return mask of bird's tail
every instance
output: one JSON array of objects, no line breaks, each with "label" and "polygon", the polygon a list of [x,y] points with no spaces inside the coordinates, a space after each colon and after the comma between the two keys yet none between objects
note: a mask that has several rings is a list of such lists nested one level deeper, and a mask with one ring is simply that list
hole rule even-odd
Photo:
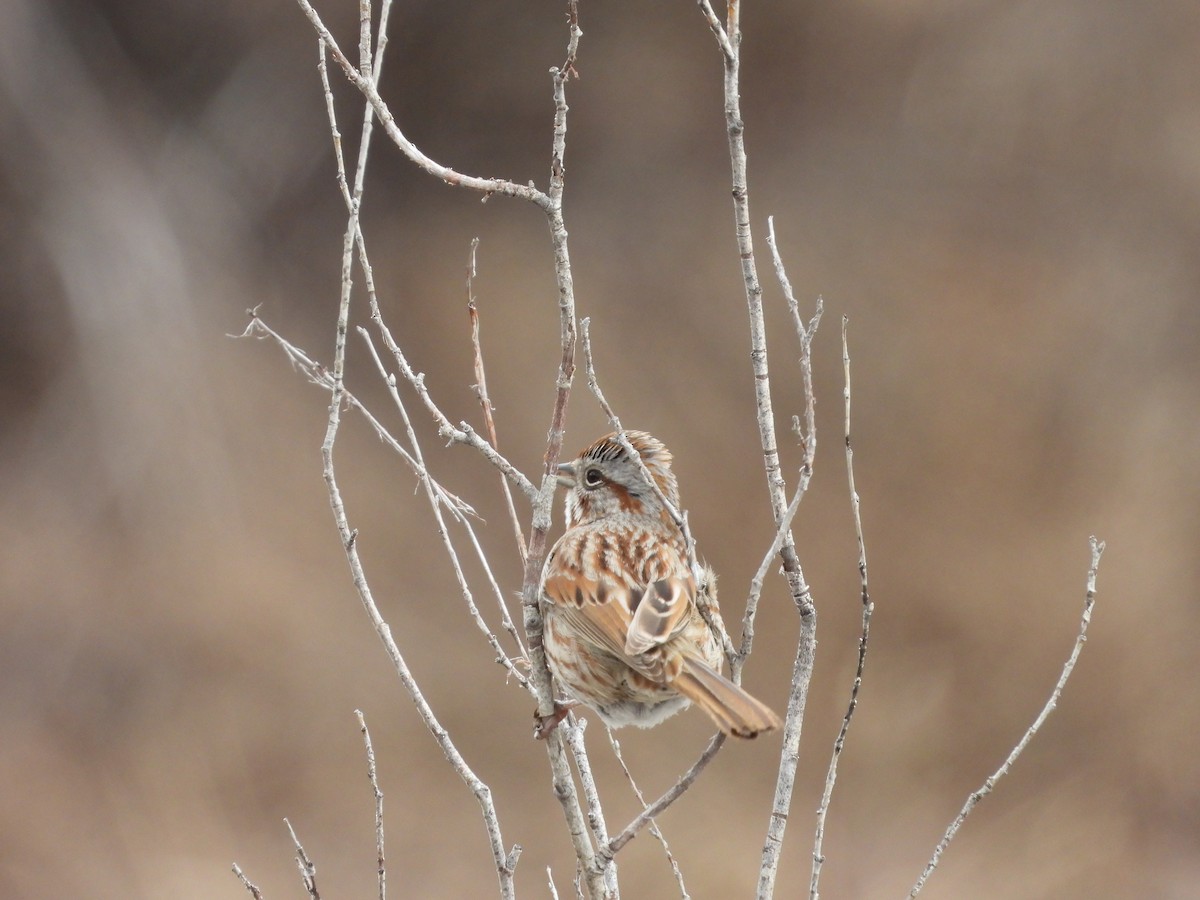
[{"label": "bird's tail", "polygon": [[700,707],[724,733],[743,738],[752,738],[780,727],[781,721],[769,707],[702,662],[691,657],[685,657],[681,671],[672,682],[673,687]]}]

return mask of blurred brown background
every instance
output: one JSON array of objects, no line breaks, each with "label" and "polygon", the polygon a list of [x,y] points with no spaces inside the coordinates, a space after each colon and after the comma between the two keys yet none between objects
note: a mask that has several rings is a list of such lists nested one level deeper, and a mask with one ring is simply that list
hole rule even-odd
[{"label": "blurred brown background", "polygon": [[[820,613],[818,658],[779,896],[799,896],[807,886],[814,809],[853,673],[860,606],[841,443],[840,316],[851,316],[857,469],[877,611],[867,678],[828,824],[825,897],[901,897],[970,790],[995,768],[1044,702],[1076,633],[1091,532],[1108,540],[1092,637],[1058,710],[1010,777],[974,814],[924,897],[1192,897],[1200,895],[1196,551],[1200,529],[1200,7],[1191,2],[746,2],[743,87],[752,192],[781,426],[801,408],[795,343],[761,240],[769,213],[805,308],[821,293],[828,311],[814,350],[820,421],[817,472],[796,529]],[[249,307],[321,360],[330,360],[343,224],[310,29],[293,2],[3,1],[0,39],[2,326],[0,334],[0,895],[7,897],[240,897],[233,860],[273,897],[301,896],[283,816],[296,825],[329,895],[364,898],[375,890],[372,806],[353,709],[367,712],[385,792],[393,896],[492,897],[495,881],[475,801],[450,772],[399,686],[353,593],[319,473],[327,401],[268,344],[235,340]],[[771,529],[756,444],[743,295],[732,231],[719,56],[694,3],[582,2],[581,80],[571,82],[567,212],[580,315],[589,315],[605,390],[628,425],[650,429],[672,446],[700,548],[722,574],[726,620],[734,622]],[[520,203],[455,191],[418,172],[376,136],[364,218],[386,317],[452,418],[480,423],[472,392],[463,270],[471,237],[481,237],[476,288],[503,450],[529,473],[540,464],[557,360],[555,298],[544,219]],[[571,858],[541,747],[529,740],[531,702],[503,679],[464,610],[412,476],[350,415],[338,448],[345,494],[374,590],[416,675],[469,761],[495,790],[506,842],[525,845],[517,882],[523,896],[546,896],[545,866],[568,895]],[[402,126],[430,155],[462,171],[546,183],[552,107],[547,69],[562,61],[566,37],[561,3],[397,2],[383,92]],[[779,751],[777,738],[727,749],[696,788],[660,821],[697,899],[749,895]],[[492,471],[461,447],[444,451],[419,414],[435,474],[477,504],[503,589],[516,591],[520,573]],[[658,794],[705,743],[708,723],[691,713],[652,732],[620,734],[646,793]],[[771,580],[747,684],[778,707],[783,705],[798,624],[779,579]],[[627,897],[673,896],[670,870],[646,834],[619,858]],[[613,829],[637,809],[596,729],[590,735]],[[580,377],[568,421],[572,451],[605,429]],[[395,422],[356,342],[350,386]],[[356,3],[320,5],[344,45],[354,46]],[[342,126],[352,158],[361,106],[339,81]]]}]

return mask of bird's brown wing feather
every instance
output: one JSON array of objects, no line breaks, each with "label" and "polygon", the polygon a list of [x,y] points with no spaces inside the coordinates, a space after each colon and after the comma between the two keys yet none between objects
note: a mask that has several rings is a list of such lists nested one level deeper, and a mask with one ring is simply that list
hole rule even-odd
[{"label": "bird's brown wing feather", "polygon": [[[667,642],[686,625],[695,593],[694,580],[689,572],[680,570],[679,560],[660,544],[657,551],[643,561],[637,576],[627,570],[594,565],[586,573],[573,566],[565,570],[550,563],[543,585],[545,596],[585,639],[647,675],[660,670],[661,663],[642,658],[644,654]],[[589,559],[588,535],[579,555]]]},{"label": "bird's brown wing feather", "polygon": [[694,583],[690,576],[686,578],[672,576],[654,581],[645,589],[630,622],[624,645],[625,654],[636,656],[664,643],[684,627],[691,610]]},{"label": "bird's brown wing feather", "polygon": [[546,596],[556,607],[557,613],[577,630],[580,637],[618,658],[625,658],[625,639],[632,616],[629,606],[629,588],[607,581],[585,579],[577,573],[550,573],[545,579],[543,589]]}]

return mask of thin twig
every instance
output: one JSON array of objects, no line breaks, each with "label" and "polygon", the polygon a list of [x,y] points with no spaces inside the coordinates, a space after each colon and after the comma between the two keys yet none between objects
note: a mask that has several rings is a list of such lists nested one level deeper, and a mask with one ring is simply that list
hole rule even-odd
[{"label": "thin twig", "polygon": [[[648,826],[650,833],[660,842],[681,894],[681,900],[690,900],[679,865],[671,852],[669,845],[655,821],[651,819]],[[632,790],[644,809],[647,805],[641,791],[631,773],[623,757],[620,745],[611,729],[606,728],[607,735],[615,756]]]},{"label": "thin twig", "polygon": [[798,430],[802,448],[802,458],[796,490],[782,517],[777,520],[775,537],[752,582],[743,617],[742,640],[739,650],[739,668],[752,651],[755,619],[766,576],[776,556],[782,553],[791,536],[791,523],[811,480],[816,453],[815,394],[812,384],[811,359],[811,346],[823,314],[823,300],[818,296],[813,316],[806,325],[800,317],[799,308],[776,243],[773,217],[768,217],[767,243],[771,253],[776,275],[784,294],[800,343],[800,364],[805,396],[805,428]]},{"label": "thin twig", "polygon": [[[437,502],[436,484],[429,475],[417,436],[396,385],[396,379],[386,371],[368,332],[360,327],[358,331],[365,341],[370,355],[386,385],[399,414],[413,455],[420,467],[421,478],[437,527],[437,532],[442,541],[469,613],[496,655],[496,659],[521,686],[529,688],[528,681],[501,647],[499,640],[483,618],[460,562],[456,548]],[[503,601],[503,595],[491,571],[490,564],[471,524],[462,517],[458,517],[470,539],[495,595],[499,601],[503,623],[517,643],[523,657],[525,652]]]},{"label": "thin twig", "polygon": [[264,896],[258,887],[248,879],[241,869],[235,862],[232,866],[232,871],[242,884],[255,900],[264,900]]},{"label": "thin twig", "polygon": [[[422,169],[449,183],[483,192],[485,200],[495,193],[526,199],[544,211],[550,227],[558,299],[562,351],[540,489],[535,487],[465,423],[454,427],[431,401],[422,376],[412,372],[381,320],[360,229],[353,229],[366,277],[372,313],[383,332],[385,344],[434,417],[444,438],[473,446],[534,501],[533,517],[522,587],[524,623],[529,643],[530,683],[538,699],[538,715],[550,716],[555,702],[541,641],[543,628],[539,606],[541,569],[545,554],[555,482],[555,467],[561,451],[566,410],[574,372],[575,328],[574,297],[566,228],[562,213],[567,121],[565,82],[573,74],[580,33],[576,2],[570,0],[568,53],[563,68],[552,69],[555,109],[549,193],[501,179],[482,179],[461,174],[430,159],[403,135],[372,82],[350,63],[308,0],[297,2],[349,80],[363,93],[388,134],[405,155]],[[551,734],[547,743],[555,792],[562,805],[583,877],[593,900],[610,895],[588,839],[560,734]],[[355,552],[355,533],[349,530],[332,473],[332,435],[336,430],[336,413],[332,413],[323,455],[335,513],[359,591],[368,610],[375,608]],[[512,896],[512,875],[503,852],[488,789],[480,782],[479,800],[483,805],[504,896]],[[408,671],[390,639],[390,630],[375,609],[373,619],[399,670]],[[342,399],[341,369],[335,359],[334,410]],[[421,697],[417,703],[428,723],[435,720]],[[409,675],[406,684],[416,701],[421,694]],[[345,325],[340,317],[339,346],[344,349]],[[463,762],[460,776],[469,771]]]},{"label": "thin twig", "polygon": [[554,882],[551,867],[547,865],[546,870],[549,890],[552,900],[559,900],[559,896]]},{"label": "thin twig", "polygon": [[414,703],[421,718],[455,771],[472,792],[480,804],[498,873],[502,897],[514,897],[513,873],[502,840],[498,817],[492,800],[490,788],[478,778],[463,758],[425,699],[400,650],[393,639],[391,629],[380,613],[365,576],[357,549],[357,531],[350,528],[334,471],[333,460],[333,445],[337,429],[339,402],[331,405],[331,426],[322,449],[325,475],[336,524],[351,569],[352,579],[361,601],[406,691]]},{"label": "thin twig", "polygon": [[[805,399],[804,428],[796,427],[802,446],[802,457],[795,497],[782,518],[777,517],[778,529],[777,536],[783,539],[779,550],[793,598],[801,616],[801,631],[794,663],[778,773],[770,820],[764,841],[757,896],[762,900],[773,896],[783,841],[790,810],[799,758],[799,748],[808,689],[812,674],[815,650],[816,610],[795,552],[790,528],[785,526],[812,479],[817,443],[815,415],[815,393],[812,374],[812,344],[823,313],[823,301],[818,297],[814,314],[806,326],[802,321],[790,282],[775,240],[773,220],[768,219],[768,241],[777,277],[789,307],[800,344],[800,365]],[[758,602],[755,597],[753,605],[748,601],[744,639],[753,637],[753,612]],[[765,572],[759,571],[755,584],[761,584]],[[766,370],[766,349],[764,344],[762,366]],[[789,558],[795,559],[795,569],[789,569]],[[731,20],[736,21],[736,10],[731,7]],[[745,642],[744,651],[749,653],[750,643]]]},{"label": "thin twig", "polygon": [[590,340],[590,318],[586,317],[580,321],[581,342],[584,358],[587,384],[593,393],[615,432],[617,441],[639,468],[641,476],[683,534],[690,567],[695,571],[697,567],[694,542],[690,533],[686,510],[676,508],[652,476],[637,450],[631,444],[617,415],[606,399],[599,384],[594,365]]},{"label": "thin twig", "polygon": [[[380,614],[367,581],[357,550],[357,532],[350,527],[335,473],[334,448],[340,424],[341,407],[345,393],[344,380],[346,341],[352,285],[353,248],[357,242],[364,254],[359,226],[359,208],[367,158],[365,144],[369,131],[364,124],[364,146],[360,147],[359,166],[356,176],[356,192],[349,205],[349,219],[344,238],[341,293],[339,305],[332,377],[331,401],[325,438],[322,444],[322,465],[334,518],[360,599],[406,690],[416,705],[422,719],[459,776],[469,787],[480,804],[497,871],[501,896],[509,900],[515,896],[513,877],[514,854],[505,853],[497,816],[489,787],[474,774],[434,715],[392,637],[390,627]],[[437,497],[427,472],[421,477],[431,497]],[[364,82],[374,89],[368,77]]]},{"label": "thin twig", "polygon": [[[509,478],[529,497],[534,497],[536,492],[529,480],[465,424],[455,427],[433,401],[424,385],[423,375],[415,374],[382,323],[375,292],[371,267],[367,257],[366,242],[355,216],[354,239],[358,247],[360,264],[363,270],[373,317],[385,333],[385,342],[393,354],[398,356],[397,362],[406,379],[412,384],[439,425],[439,434],[452,441],[472,446]],[[368,103],[365,107],[353,193],[349,188],[344,166],[340,134],[337,127],[333,98],[325,62],[327,42],[320,40],[319,70],[334,147],[338,184],[348,211],[352,213],[361,206],[367,157],[374,118],[373,107]],[[392,0],[386,0],[382,6],[376,57],[372,67],[376,85],[382,69],[385,31]]]},{"label": "thin twig", "polygon": [[[480,239],[476,236],[470,243],[466,282],[467,290],[467,305],[471,328],[471,337],[476,383],[475,388],[482,410],[489,440],[492,446],[498,449],[498,437],[493,414],[493,407],[488,392],[480,336],[480,319],[473,284],[476,273],[476,254]],[[524,536],[516,512],[512,494],[507,479],[501,477],[501,485],[522,563],[524,563],[527,553]]]},{"label": "thin twig", "polygon": [[725,28],[720,21],[708,0],[698,0],[698,4],[727,62],[735,61],[736,51]]},{"label": "thin twig", "polygon": [[[567,125],[566,80],[573,74],[580,35],[577,4],[570,0],[568,17],[569,33],[566,61],[562,67],[551,69],[555,109],[549,193],[541,206],[546,212],[550,229],[558,294],[561,354],[540,490],[536,494],[522,586],[523,619],[528,642],[531,681],[538,700],[537,715],[542,722],[554,714],[554,693],[543,645],[544,626],[540,609],[542,569],[547,547],[552,505],[557,479],[557,464],[562,449],[567,407],[575,370],[576,323],[572,273],[562,203],[565,186],[565,156]],[[588,894],[594,900],[612,896],[605,878],[606,864],[599,864],[586,832],[583,814],[567,761],[562,734],[555,728],[545,741],[550,762],[554,792],[561,804],[577,860],[579,877],[586,883]]]},{"label": "thin twig", "polygon": [[725,733],[718,733],[713,737],[705,750],[697,760],[677,781],[674,785],[657,800],[631,821],[627,827],[598,852],[600,856],[611,858],[655,818],[659,815],[692,786],[700,774],[717,754],[725,742],[726,737]]},{"label": "thin twig", "polygon": [[285,818],[284,820],[297,851],[296,861],[305,888],[311,900],[320,900],[320,894],[315,881],[316,868],[307,855],[289,820]]},{"label": "thin twig", "polygon": [[[270,339],[283,351],[293,365],[313,384],[327,391],[332,391],[334,382],[331,370],[283,337],[257,315],[257,309],[247,310],[250,321],[242,333],[231,337]],[[382,441],[392,450],[397,453],[419,478],[424,477],[424,468],[390,433],[353,393],[343,387],[343,402],[345,406],[360,413]],[[439,500],[458,518],[462,516],[479,517],[474,509],[461,498],[448,491],[435,481]]]},{"label": "thin twig", "polygon": [[[727,21],[723,28],[708,0],[699,0],[699,5],[721,51],[724,65],[724,99],[726,126],[730,155],[735,231],[750,324],[751,356],[760,443],[773,516],[777,528],[784,523],[789,506],[777,445],[771,394],[761,286],[757,273],[750,218],[744,126],[741,115],[739,79],[741,34],[739,24],[740,0],[727,0]],[[779,771],[767,832],[763,844],[757,895],[758,900],[769,900],[774,894],[783,837],[789,815],[807,697],[815,657],[816,635],[816,609],[796,551],[790,528],[781,532],[783,536],[779,553],[790,595],[800,617],[800,630],[784,725]]]},{"label": "thin twig", "polygon": [[360,25],[359,46],[359,72],[362,77],[372,83],[376,83],[372,77],[371,42],[371,19],[372,15],[371,0],[359,0]]},{"label": "thin twig", "polygon": [[842,353],[844,384],[844,431],[848,485],[857,540],[862,618],[855,677],[852,685],[848,707],[833,748],[821,801],[818,807],[813,852],[813,864],[810,883],[810,900],[818,900],[820,871],[824,862],[823,843],[826,819],[836,779],[838,765],[852,719],[856,710],[867,656],[873,605],[869,592],[865,542],[860,509],[860,500],[855,484],[851,435],[851,395],[850,362],[847,333],[848,317],[842,316]]},{"label": "thin twig", "polygon": [[453,443],[460,443],[472,447],[514,483],[530,500],[536,500],[539,494],[538,490],[526,476],[518,470],[465,421],[455,427],[433,400],[426,386],[424,373],[417,373],[410,365],[406,356],[383,321],[377,306],[372,309],[372,316],[388,351],[392,354],[402,377],[411,385],[438,425],[439,435]]},{"label": "thin twig", "polygon": [[406,156],[423,170],[452,186],[461,186],[484,194],[485,199],[494,194],[516,197],[533,203],[546,211],[551,205],[551,198],[531,185],[520,185],[504,179],[488,179],[462,174],[429,158],[405,136],[378,92],[375,83],[359,71],[344,53],[308,0],[297,0],[298,4],[321,39],[327,46],[349,81],[361,92],[370,104],[389,137]]},{"label": "thin twig", "polygon": [[1097,573],[1101,556],[1106,544],[1091,535],[1089,542],[1091,560],[1087,575],[1085,600],[1078,631],[1072,650],[1054,687],[1049,698],[1035,719],[998,769],[976,790],[971,793],[962,809],[948,828],[909,894],[910,898],[916,897],[938,864],[946,849],[976,805],[994,790],[997,782],[1009,772],[1015,762],[1055,708],[1085,643],[1095,601]]},{"label": "thin twig", "polygon": [[377,780],[376,761],[369,731],[362,712],[356,708],[355,712],[363,738],[368,768],[368,777],[371,784],[375,801],[377,868],[379,891],[379,900],[386,900],[386,868],[384,834],[383,801],[384,797]]},{"label": "thin twig", "polygon": [[560,210],[565,187],[565,160],[568,106],[566,102],[565,89],[566,83],[573,74],[578,80],[579,74],[575,67],[580,39],[582,32],[579,26],[579,20],[577,0],[568,0],[568,20],[569,38],[565,60],[561,67],[552,67],[550,71],[554,88],[555,111],[551,160],[550,184],[546,206]]}]

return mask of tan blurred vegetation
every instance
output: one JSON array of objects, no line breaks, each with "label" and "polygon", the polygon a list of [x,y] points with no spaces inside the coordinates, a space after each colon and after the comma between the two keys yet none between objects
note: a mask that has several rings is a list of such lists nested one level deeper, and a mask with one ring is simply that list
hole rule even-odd
[{"label": "tan blurred vegetation", "polygon": [[[748,3],[744,5],[744,100],[755,228],[773,214],[794,285],[807,304],[820,292],[829,312],[815,347],[820,443],[815,481],[798,517],[798,540],[820,610],[818,657],[780,896],[797,896],[807,884],[812,815],[852,675],[860,609],[841,446],[839,316],[851,316],[858,474],[877,611],[866,684],[829,820],[825,897],[901,897],[966,795],[996,766],[1042,704],[1070,646],[1082,599],[1089,532],[1108,540],[1092,637],[1058,711],[1009,779],[977,810],[924,897],[1194,897],[1200,888],[1200,810],[1197,565],[1200,512],[1200,7],[1189,1]],[[301,894],[282,817],[296,825],[329,895],[363,897],[375,890],[372,807],[353,710],[363,708],[374,733],[386,803],[393,897],[491,897],[495,881],[476,807],[418,722],[354,597],[318,468],[327,401],[266,344],[232,341],[249,306],[321,360],[331,355],[343,218],[316,73],[316,41],[292,2],[6,1],[0,38],[2,316],[0,399],[0,895],[7,897],[238,897],[234,859],[274,898]],[[700,549],[721,573],[727,620],[734,621],[771,527],[756,446],[743,295],[732,234],[718,54],[693,3],[583,3],[580,80],[571,84],[567,211],[580,315],[589,315],[605,390],[628,425],[650,429],[672,446]],[[415,171],[381,140],[374,149],[364,217],[387,318],[451,416],[476,422],[463,281],[469,239],[481,237],[477,294],[502,446],[529,473],[539,466],[557,362],[553,280],[543,219],[520,204],[456,192]],[[523,843],[518,890],[543,897],[545,865],[568,893],[571,857],[541,748],[529,740],[531,702],[504,680],[466,616],[411,475],[351,416],[338,450],[348,505],[375,592],[429,698],[497,799],[506,841]],[[398,2],[383,92],[406,131],[432,156],[463,171],[546,183],[551,109],[548,67],[561,62],[566,34],[559,4]],[[730,748],[661,823],[697,898],[746,896],[758,863],[778,740]],[[505,591],[520,577],[493,473],[465,449],[442,450],[426,427],[433,469],[449,488],[476,501]],[[708,723],[690,714],[651,732],[620,735],[647,793],[661,791],[704,744]],[[780,706],[798,627],[780,580],[770,582],[747,684]],[[796,343],[765,265],[778,413],[800,412]],[[627,897],[671,896],[670,870],[645,834],[619,860]],[[571,407],[568,447],[582,447],[605,427],[580,378]],[[636,810],[605,750],[594,752],[614,828]],[[320,4],[344,42],[353,45],[355,4]],[[350,387],[387,409],[355,344]],[[352,149],[360,107],[339,83],[343,128]]]}]

